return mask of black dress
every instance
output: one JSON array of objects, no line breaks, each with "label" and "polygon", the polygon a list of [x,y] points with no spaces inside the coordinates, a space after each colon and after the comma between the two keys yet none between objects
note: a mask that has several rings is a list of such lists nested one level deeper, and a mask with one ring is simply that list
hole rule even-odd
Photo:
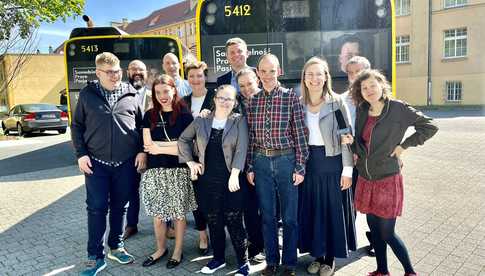
[{"label": "black dress", "polygon": [[222,148],[222,139],[223,129],[218,129],[212,128],[208,145],[206,149],[204,174],[199,177],[199,182],[196,187],[199,207],[204,214],[213,213],[226,210],[242,210],[243,206],[243,194],[246,188],[241,185],[241,189],[235,192],[230,192],[228,188],[228,182],[230,175],[226,165]]}]

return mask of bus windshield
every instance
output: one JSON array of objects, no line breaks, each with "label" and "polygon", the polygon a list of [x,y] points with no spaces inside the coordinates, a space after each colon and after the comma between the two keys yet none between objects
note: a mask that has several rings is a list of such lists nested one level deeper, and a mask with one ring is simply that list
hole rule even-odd
[{"label": "bus windshield", "polygon": [[343,79],[346,77],[343,66],[353,54],[367,57],[374,67],[382,70],[391,80],[392,74],[392,18],[391,5],[390,0],[232,0],[203,0],[200,5],[198,12],[199,42],[198,57],[209,65],[209,81],[214,82],[216,77],[231,69],[225,57],[225,41],[232,37],[239,37],[246,41],[250,55],[248,64],[255,67],[259,57],[269,51],[279,57],[283,72],[282,82],[298,82],[304,62],[313,56],[322,56],[329,63],[332,76]]},{"label": "bus windshield", "polygon": [[128,80],[126,70],[130,61],[137,59],[141,60],[147,65],[148,77],[147,83],[151,83],[151,79],[158,74],[160,74],[162,69],[162,57],[167,53],[174,53],[181,61],[181,55],[182,51],[180,42],[175,38],[163,36],[141,36],[119,35],[117,36],[81,37],[72,39],[66,42],[65,47],[65,54],[67,78],[67,85],[70,115],[73,113],[80,90],[86,86],[87,82],[96,79],[95,70],[95,59],[96,55],[102,52],[110,52],[116,55],[120,60],[120,65],[123,70],[123,82]]}]

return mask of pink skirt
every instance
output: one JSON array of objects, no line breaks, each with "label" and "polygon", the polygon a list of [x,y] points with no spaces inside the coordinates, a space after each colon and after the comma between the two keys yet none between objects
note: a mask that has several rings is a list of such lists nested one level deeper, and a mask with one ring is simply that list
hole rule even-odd
[{"label": "pink skirt", "polygon": [[360,176],[358,178],[355,195],[355,208],[360,212],[364,214],[372,214],[380,217],[389,219],[401,216],[403,203],[403,177],[399,172],[398,174],[377,180],[368,180]]}]

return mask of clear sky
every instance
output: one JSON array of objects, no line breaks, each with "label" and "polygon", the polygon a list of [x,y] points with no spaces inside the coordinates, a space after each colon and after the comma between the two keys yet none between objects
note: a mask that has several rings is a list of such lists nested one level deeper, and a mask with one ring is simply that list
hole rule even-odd
[{"label": "clear sky", "polygon": [[[93,20],[96,26],[108,26],[110,21],[114,21],[121,22],[122,18],[127,18],[129,22],[146,17],[154,11],[159,9],[183,1],[181,0],[85,0],[84,13],[90,16]],[[38,49],[43,53],[47,53],[49,45],[55,48],[68,39],[71,30],[76,27],[84,27],[85,23],[80,16],[74,18],[70,18],[64,23],[61,19],[57,22],[49,24],[42,24],[38,31]]]}]

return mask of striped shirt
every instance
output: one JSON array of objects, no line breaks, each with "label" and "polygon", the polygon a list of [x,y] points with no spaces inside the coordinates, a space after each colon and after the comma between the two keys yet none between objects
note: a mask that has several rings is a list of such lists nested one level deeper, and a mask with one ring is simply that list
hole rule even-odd
[{"label": "striped shirt", "polygon": [[296,157],[295,172],[301,175],[305,175],[305,164],[308,157],[308,130],[304,122],[304,114],[302,106],[296,94],[292,91],[283,87],[277,86],[274,90],[269,93],[263,90],[255,95],[250,101],[248,108],[249,142],[250,143],[247,160],[249,172],[253,171],[253,159],[255,148],[268,149],[282,149],[295,148]]}]

